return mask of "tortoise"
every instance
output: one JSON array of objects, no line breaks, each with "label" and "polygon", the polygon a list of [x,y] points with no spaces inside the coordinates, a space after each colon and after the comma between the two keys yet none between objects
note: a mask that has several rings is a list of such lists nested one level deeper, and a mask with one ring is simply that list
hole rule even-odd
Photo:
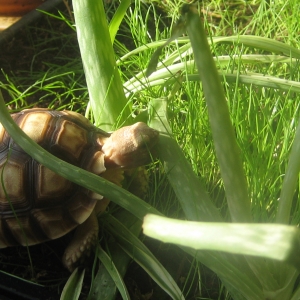
[{"label": "tortoise", "polygon": [[[33,159],[20,148],[10,137],[0,123],[0,248],[19,245],[28,246],[59,238],[76,228],[73,238],[64,253],[62,260],[65,267],[71,271],[77,266],[85,255],[92,247],[98,236],[98,226],[97,215],[105,210],[109,201],[101,196],[71,182],[48,169]],[[80,114],[70,111],[60,111],[38,108],[26,109],[18,113],[12,114],[12,118],[27,135],[45,149],[54,155],[67,162],[108,179],[119,186],[123,178],[122,173],[124,169],[137,167],[149,163],[151,159],[151,153],[158,139],[158,132],[141,122],[120,129],[110,134],[96,127]]]}]

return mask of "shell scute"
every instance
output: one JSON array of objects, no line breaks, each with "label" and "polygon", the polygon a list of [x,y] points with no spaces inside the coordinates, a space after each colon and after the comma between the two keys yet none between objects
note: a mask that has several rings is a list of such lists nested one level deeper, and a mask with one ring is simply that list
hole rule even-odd
[{"label": "shell scute", "polygon": [[28,173],[30,162],[30,158],[26,153],[21,154],[12,150],[8,157],[10,158],[5,157],[0,160],[0,173],[1,175],[0,180],[1,184],[0,193],[0,214],[13,215],[12,206],[16,212],[25,210],[30,209],[32,205],[30,199],[27,198],[30,192],[26,183],[26,177],[31,175]]},{"label": "shell scute", "polygon": [[69,199],[68,206],[68,212],[70,216],[77,224],[81,224],[84,222],[94,209],[98,199],[96,198],[92,198],[93,194],[88,191],[84,190],[80,190],[72,197]]},{"label": "shell scute", "polygon": [[1,123],[0,124],[0,152],[1,154],[1,149],[5,149],[5,145],[3,143],[2,145],[4,138],[5,132],[6,132],[4,127],[3,127]]},{"label": "shell scute", "polygon": [[40,229],[40,227],[31,219],[27,213],[23,215],[18,215],[18,218],[8,218],[4,219],[6,226],[6,230],[9,230],[9,234],[14,240],[12,245],[17,244],[30,246],[47,240],[47,238]]},{"label": "shell scute", "polygon": [[[70,194],[74,188],[74,184],[65,178],[60,176],[54,172],[40,164],[37,164],[36,169],[37,178],[36,183],[36,196],[37,206],[41,202],[45,202],[46,199],[50,199],[52,206],[56,202],[61,202],[61,198],[66,199],[70,196]],[[46,202],[44,205],[48,205]],[[57,201],[54,200],[58,198]]]},{"label": "shell scute", "polygon": [[5,219],[3,218],[1,218],[0,221],[0,233],[1,231],[0,238],[0,248],[3,248],[8,246],[12,246],[17,244],[17,242],[12,236]]},{"label": "shell scute", "polygon": [[61,125],[57,134],[55,137],[54,145],[59,148],[59,152],[64,153],[67,155],[72,155],[73,159],[78,161],[83,150],[88,145],[87,133],[85,129],[69,121],[65,120],[61,122]]},{"label": "shell scute", "polygon": [[105,160],[104,157],[105,157],[104,153],[100,151],[98,151],[94,153],[90,160],[88,165],[87,166],[87,170],[95,174],[100,174],[105,172],[106,171],[105,162],[104,164]]},{"label": "shell scute", "polygon": [[46,112],[38,112],[34,114],[30,113],[24,116],[21,121],[19,125],[20,128],[33,140],[39,144],[43,141],[46,135],[46,133],[49,128],[49,124],[52,118],[52,116]]},{"label": "shell scute", "polygon": [[73,220],[68,214],[65,210],[60,207],[55,207],[50,209],[36,209],[31,212],[32,217],[36,220],[36,222],[41,230],[45,236],[47,240],[51,239],[55,239],[61,237],[67,232],[75,228],[79,224]]}]

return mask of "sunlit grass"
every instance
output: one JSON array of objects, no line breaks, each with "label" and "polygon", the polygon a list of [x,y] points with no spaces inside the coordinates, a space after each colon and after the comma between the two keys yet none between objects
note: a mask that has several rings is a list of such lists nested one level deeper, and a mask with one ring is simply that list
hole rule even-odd
[{"label": "sunlit grass", "polygon": [[[273,89],[251,85],[240,84],[237,78],[236,82],[224,83],[228,103],[238,143],[241,149],[244,166],[249,186],[249,192],[252,203],[253,219],[258,222],[274,221],[275,213],[286,167],[290,147],[294,137],[297,121],[299,117],[299,112],[298,108],[299,98],[297,94],[291,91],[285,91],[280,88]],[[169,104],[170,113],[169,120],[173,132],[197,174],[201,174],[211,190],[222,189],[218,165],[216,163],[211,138],[210,130],[207,124],[207,118],[206,105],[200,90],[201,86],[188,82],[183,82],[182,88]],[[224,45],[220,44],[213,48],[213,55],[229,55],[233,58],[226,64],[220,65],[220,69],[229,72],[236,71],[240,74],[247,74],[253,72],[298,81],[299,77],[298,61],[283,63],[255,64],[244,62],[232,56],[241,54],[260,53],[267,53],[261,50],[235,45]],[[273,32],[269,32],[269,26],[266,27],[267,31],[262,36],[268,36],[280,41],[289,42],[282,38],[286,24],[280,19],[273,23]],[[256,17],[265,22],[259,26],[254,25],[255,20],[248,22],[253,28],[246,33],[257,34],[257,30],[262,30],[269,20],[262,12],[265,7],[261,7]],[[155,97],[152,93],[156,93],[157,97],[161,96],[161,86],[143,90],[142,95],[146,95],[150,89],[150,97]],[[297,224],[298,214],[294,211],[292,223]],[[170,90],[166,83],[163,92],[166,96]],[[218,203],[220,208],[224,208],[224,202]],[[279,33],[275,35],[278,27]],[[268,10],[268,14],[273,13]],[[295,194],[295,199],[299,198]]]}]

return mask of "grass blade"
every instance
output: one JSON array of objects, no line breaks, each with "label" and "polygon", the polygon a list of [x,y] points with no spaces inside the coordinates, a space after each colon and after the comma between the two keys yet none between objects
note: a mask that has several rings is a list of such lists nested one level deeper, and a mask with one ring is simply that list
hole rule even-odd
[{"label": "grass blade", "polygon": [[[97,299],[115,299],[117,292],[116,284],[112,278],[109,274],[108,270],[101,264],[93,282],[90,290],[89,297],[90,300]],[[118,244],[113,237],[107,242],[108,254],[109,252],[110,257],[118,271],[118,272],[122,278],[125,274],[131,259]],[[136,236],[140,235],[141,229],[141,221],[133,216],[132,214],[125,210],[119,210],[113,215]],[[105,284],[103,287],[103,282]],[[111,267],[110,265],[107,267]],[[105,224],[102,225],[105,226]]]},{"label": "grass blade", "polygon": [[[300,58],[300,50],[296,48],[281,42],[268,38],[251,35],[238,35],[232,36],[210,37],[207,42],[210,44],[226,43],[229,44],[243,44],[244,46],[261,49],[273,53],[278,53],[286,55],[287,58]],[[152,42],[145,45],[139,47],[126,54],[119,60],[116,62],[119,64],[127,59],[132,55],[136,55],[141,52],[153,48],[161,47],[165,44],[167,40],[163,39],[161,40]],[[182,44],[187,44],[182,48],[185,52],[190,46],[190,39],[187,37],[180,37],[175,42],[171,42],[171,44],[175,43]]]},{"label": "grass blade", "polygon": [[265,50],[266,51],[267,51],[284,54],[288,57],[300,58],[300,50],[296,48],[281,42],[277,41],[274,39],[250,35],[243,35],[239,36],[219,37],[214,37],[213,42],[216,43],[239,43],[249,47],[252,47]]},{"label": "grass blade", "polygon": [[139,265],[145,269],[145,270],[160,287],[174,299],[179,299],[183,300],[184,298],[179,288],[171,276],[142,242],[135,236],[120,222],[112,216],[107,216],[105,225],[106,224],[107,228],[114,236],[124,251],[136,261]]},{"label": "grass blade", "polygon": [[296,132],[295,138],[292,147],[285,176],[283,181],[282,188],[279,200],[278,211],[276,217],[276,222],[278,223],[289,224],[290,220],[291,209],[293,200],[293,196],[295,192],[299,176],[300,164],[300,157],[299,153],[300,145],[300,124],[299,122]]},{"label": "grass blade", "polygon": [[65,285],[61,295],[60,300],[67,300],[71,299],[75,300],[79,299],[80,293],[81,293],[82,285],[84,277],[85,272],[84,268],[83,270],[79,272],[77,267],[73,272],[72,274]]},{"label": "grass blade", "polygon": [[101,264],[98,269],[97,273],[95,277],[92,281],[91,286],[87,300],[97,300],[102,299],[111,300],[115,299],[116,294],[118,290],[117,289],[116,285],[113,279],[110,275],[108,271],[103,264]]},{"label": "grass blade", "polygon": [[[109,286],[107,286],[107,281],[102,279],[101,277],[99,281],[97,281],[97,289],[99,292],[98,294],[92,293],[93,297],[89,299],[114,299],[115,293],[115,285],[116,285],[123,299],[123,300],[127,300],[131,298],[130,297],[127,290],[121,274],[119,272],[111,258],[108,255],[99,245],[98,249],[98,257],[111,277],[112,279],[113,285]],[[104,288],[99,288],[99,284],[104,286]],[[95,286],[95,281],[94,284]],[[110,295],[109,297],[107,296]]]},{"label": "grass blade", "polygon": [[122,0],[113,17],[109,25],[109,32],[112,44],[114,43],[115,37],[126,12],[131,3],[131,0]]}]

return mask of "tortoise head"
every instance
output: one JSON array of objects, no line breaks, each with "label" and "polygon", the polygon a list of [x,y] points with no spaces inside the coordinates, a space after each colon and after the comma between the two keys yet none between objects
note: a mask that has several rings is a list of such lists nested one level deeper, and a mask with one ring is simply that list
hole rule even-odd
[{"label": "tortoise head", "polygon": [[151,162],[151,157],[152,157],[154,148],[158,141],[159,133],[155,130],[149,127],[145,123],[139,122],[133,125],[120,128],[120,129],[112,133],[110,137],[106,139],[102,149],[105,155],[105,164],[107,165],[131,168],[144,165]]}]

